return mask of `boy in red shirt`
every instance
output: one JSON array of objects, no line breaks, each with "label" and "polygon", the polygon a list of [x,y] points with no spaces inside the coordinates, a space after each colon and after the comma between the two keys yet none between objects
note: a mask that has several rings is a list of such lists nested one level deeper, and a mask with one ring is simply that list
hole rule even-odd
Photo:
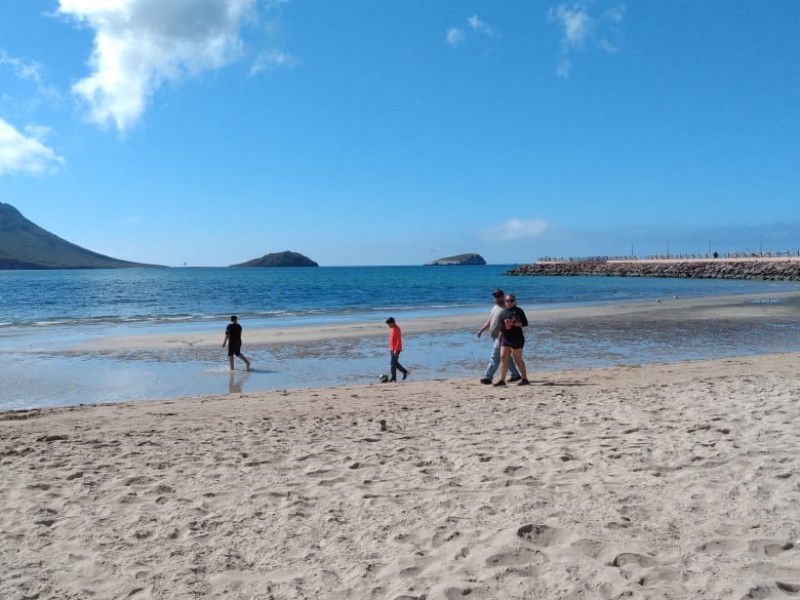
[{"label": "boy in red shirt", "polygon": [[402,373],[404,381],[410,372],[399,363],[399,356],[402,350],[402,332],[400,328],[393,317],[389,317],[386,322],[390,329],[389,334],[389,345],[391,357],[390,370],[391,368],[391,377],[388,381],[397,381],[396,374],[398,370]]}]

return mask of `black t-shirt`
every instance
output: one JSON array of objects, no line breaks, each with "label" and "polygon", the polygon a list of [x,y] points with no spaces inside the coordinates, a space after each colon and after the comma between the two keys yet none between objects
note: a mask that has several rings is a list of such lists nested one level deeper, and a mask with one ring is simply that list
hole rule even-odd
[{"label": "black t-shirt", "polygon": [[[507,345],[518,347],[524,343],[524,336],[523,327],[529,325],[524,311],[520,308],[515,306],[511,308],[506,308],[500,316],[501,333]],[[514,325],[509,329],[505,329],[504,319],[511,318],[521,323],[521,326]]]},{"label": "black t-shirt", "polygon": [[242,328],[240,324],[236,323],[229,323],[226,328],[226,332],[229,337],[229,343],[241,344]]}]

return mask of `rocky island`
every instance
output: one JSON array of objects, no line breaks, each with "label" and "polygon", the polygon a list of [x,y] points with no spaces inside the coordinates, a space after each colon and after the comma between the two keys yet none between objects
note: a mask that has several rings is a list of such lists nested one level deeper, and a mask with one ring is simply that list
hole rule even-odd
[{"label": "rocky island", "polygon": [[230,266],[232,267],[319,267],[318,263],[301,254],[286,250],[288,251],[267,254],[259,258]]},{"label": "rocky island", "polygon": [[441,258],[428,263],[424,266],[453,266],[476,265],[487,265],[486,261],[478,254],[472,253],[468,253],[447,257]]}]

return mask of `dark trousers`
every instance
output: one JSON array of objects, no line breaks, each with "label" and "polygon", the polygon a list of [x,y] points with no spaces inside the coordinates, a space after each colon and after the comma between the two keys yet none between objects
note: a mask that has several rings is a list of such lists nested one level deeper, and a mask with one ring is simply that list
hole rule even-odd
[{"label": "dark trousers", "polygon": [[405,375],[407,371],[399,362],[399,352],[391,352],[391,361],[390,365],[391,373],[391,380],[396,380],[396,375],[398,370]]}]

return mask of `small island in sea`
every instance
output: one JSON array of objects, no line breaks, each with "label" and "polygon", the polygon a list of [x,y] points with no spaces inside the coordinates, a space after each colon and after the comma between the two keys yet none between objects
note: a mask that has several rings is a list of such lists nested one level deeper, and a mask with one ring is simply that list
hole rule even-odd
[{"label": "small island in sea", "polygon": [[425,264],[425,266],[453,266],[476,265],[487,265],[486,261],[479,254],[473,253],[467,253],[441,258]]},{"label": "small island in sea", "polygon": [[318,263],[299,253],[287,250],[282,252],[270,253],[258,258],[238,264],[231,265],[231,267],[319,267]]}]

